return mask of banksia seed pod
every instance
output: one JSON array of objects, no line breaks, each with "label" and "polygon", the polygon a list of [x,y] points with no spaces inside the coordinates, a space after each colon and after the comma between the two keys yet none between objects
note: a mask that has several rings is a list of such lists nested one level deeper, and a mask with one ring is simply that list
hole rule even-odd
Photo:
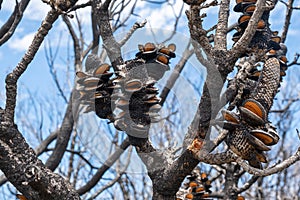
[{"label": "banksia seed pod", "polygon": [[160,121],[158,112],[161,108],[158,104],[161,99],[157,97],[158,89],[154,87],[155,83],[163,76],[166,70],[169,70],[169,60],[171,57],[175,57],[175,45],[170,45],[167,47],[164,46],[159,48],[154,44],[149,42],[144,45],[139,45],[139,51],[136,55],[135,59],[126,61],[122,67],[121,71],[116,73],[117,77],[113,82],[117,88],[112,95],[113,99],[116,99],[116,108],[120,109],[122,114],[117,113],[113,116],[117,119],[113,124],[120,129],[125,131],[132,136],[137,137],[147,137],[149,127],[152,122],[156,122]]},{"label": "banksia seed pod", "polygon": [[24,195],[18,194],[17,193],[16,197],[21,200],[27,200],[27,199]]},{"label": "banksia seed pod", "polygon": [[77,72],[76,75],[78,78],[77,82],[78,86],[77,89],[79,96],[79,100],[81,100],[81,103],[86,106],[86,110],[84,112],[88,112],[95,111],[98,117],[105,119],[112,119],[112,115],[111,100],[110,96],[112,93],[113,89],[111,88],[114,84],[110,81],[110,77],[114,74],[110,72],[108,72],[111,67],[107,64],[100,64],[97,68],[90,66],[93,64],[97,64],[98,62],[92,60],[92,56],[90,56],[88,66],[94,69],[91,73]]},{"label": "banksia seed pod", "polygon": [[[162,108],[157,104],[161,101],[157,96],[158,90],[154,85],[164,74],[169,68],[168,64],[170,59],[175,57],[175,52],[176,46],[173,44],[158,47],[153,43],[148,42],[144,45],[139,45],[139,51],[136,55],[135,59],[126,61],[123,65],[120,66],[121,71],[109,72],[110,68],[109,64],[101,64],[99,58],[94,54],[88,55],[86,62],[86,68],[89,73],[81,72],[77,72],[76,75],[78,78],[77,93],[74,97],[81,99],[81,103],[86,106],[85,113],[95,111],[98,117],[111,120],[118,130],[127,131],[129,134],[140,137],[146,137],[151,122],[159,122],[159,116],[157,112]],[[116,76],[112,78],[113,74]]]},{"label": "banksia seed pod", "polygon": [[[226,141],[229,147],[233,152],[249,162],[250,165],[257,168],[262,168],[261,162],[267,162],[266,156],[262,152],[271,150],[268,146],[276,144],[278,142],[279,138],[275,128],[267,121],[267,116],[278,88],[279,78],[279,60],[275,57],[271,57],[266,62],[261,72],[260,78],[255,90],[250,94],[249,99],[245,100],[239,108],[241,121],[240,126],[230,132]],[[226,121],[227,120],[235,123],[235,119],[232,114],[231,116],[229,111],[223,111],[223,115]]]},{"label": "banksia seed pod", "polygon": [[238,195],[237,200],[244,200],[246,199],[242,196]]},{"label": "banksia seed pod", "polygon": [[187,197],[193,197],[193,199],[208,199],[209,195],[211,192],[210,187],[211,189],[211,183],[208,179],[208,177],[206,173],[199,173],[201,172],[197,169],[194,169],[191,174],[186,177],[186,180],[182,186],[177,193],[177,198],[187,199]]}]

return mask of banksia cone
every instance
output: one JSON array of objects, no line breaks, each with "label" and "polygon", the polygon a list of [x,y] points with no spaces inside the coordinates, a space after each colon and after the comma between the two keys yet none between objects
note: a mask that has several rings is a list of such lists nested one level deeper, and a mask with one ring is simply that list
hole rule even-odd
[{"label": "banksia cone", "polygon": [[[231,102],[235,102],[237,113],[228,110],[222,110],[223,128],[229,131],[226,141],[231,151],[249,162],[250,165],[257,168],[262,168],[261,162],[268,162],[263,151],[269,151],[271,146],[278,143],[279,137],[275,127],[268,121],[268,114],[283,77],[287,68],[287,60],[285,56],[287,50],[284,44],[281,43],[281,39],[276,31],[271,31],[268,21],[269,15],[269,10],[265,10],[257,26],[256,32],[249,46],[250,51],[247,53],[257,55],[258,61],[264,62],[263,70],[257,70],[256,65],[251,68],[247,68],[246,75],[242,87],[238,89],[240,94],[235,97]],[[255,1],[244,1],[242,0],[237,2],[234,11],[243,13],[238,20],[238,32],[233,35],[233,39],[236,43],[244,32],[255,9]],[[264,58],[261,59],[261,53],[266,53]],[[249,61],[250,65],[245,65],[245,67],[253,65]],[[235,107],[230,105],[230,110]],[[241,69],[245,70],[246,68]]]},{"label": "banksia cone", "polygon": [[122,114],[121,117],[117,117],[114,123],[117,128],[125,131],[132,136],[137,137],[147,137],[149,127],[152,122],[158,122],[160,119],[158,112],[161,108],[159,104],[160,98],[156,96],[159,90],[154,86],[157,80],[161,79],[164,74],[169,68],[169,60],[175,56],[175,45],[172,44],[167,47],[163,46],[159,48],[154,43],[147,43],[144,45],[139,45],[139,51],[136,55],[136,58],[132,60],[126,61],[119,76],[114,82],[121,88],[112,95],[120,98],[116,103],[116,107],[120,109]]},{"label": "banksia cone", "polygon": [[109,64],[101,64],[97,56],[92,54],[87,57],[86,64],[87,73],[83,72],[77,72],[77,93],[76,98],[80,100],[82,104],[86,106],[85,112],[95,111],[98,117],[110,120],[118,130],[126,131],[130,135],[136,137],[147,137],[148,130],[151,123],[161,121],[158,112],[162,107],[159,105],[160,99],[157,95],[159,90],[153,85],[163,76],[166,71],[170,69],[168,64],[170,59],[175,57],[175,52],[176,47],[173,43],[167,46],[158,46],[152,43],[147,43],[144,45],[139,45],[139,51],[134,59],[126,61],[120,67],[121,71],[111,72]]},{"label": "banksia cone", "polygon": [[209,179],[206,173],[200,173],[199,169],[194,169],[191,174],[186,177],[186,181],[184,182],[182,186],[177,193],[177,199],[185,200],[188,199],[204,199],[208,200],[211,199],[209,195],[211,192],[210,188],[212,187]]}]

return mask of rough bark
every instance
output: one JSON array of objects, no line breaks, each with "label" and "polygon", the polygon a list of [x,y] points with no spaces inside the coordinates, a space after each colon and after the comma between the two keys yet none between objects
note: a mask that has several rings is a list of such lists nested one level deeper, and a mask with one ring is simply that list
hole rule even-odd
[{"label": "rough bark", "polygon": [[[37,157],[33,149],[29,147],[29,146],[18,130],[16,124],[8,127],[0,126],[0,168],[10,182],[28,199],[41,199],[50,200],[57,199],[55,200],[68,199],[80,199],[79,195],[76,192],[65,179],[45,167],[41,161]],[[2,112],[0,118],[2,117]]]}]

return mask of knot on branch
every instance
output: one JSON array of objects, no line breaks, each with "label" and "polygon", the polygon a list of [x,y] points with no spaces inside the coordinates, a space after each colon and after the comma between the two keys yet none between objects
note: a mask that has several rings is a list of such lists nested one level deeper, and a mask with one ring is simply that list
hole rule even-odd
[{"label": "knot on branch", "polygon": [[28,182],[34,182],[38,180],[39,179],[39,175],[41,170],[38,166],[32,165],[30,166],[27,167],[27,169],[26,167],[24,171],[25,175],[28,180]]},{"label": "knot on branch", "polygon": [[195,154],[201,150],[203,145],[203,140],[201,140],[197,138],[196,139],[195,138],[190,146],[188,146],[188,150],[189,150],[194,154]]},{"label": "knot on branch", "polygon": [[41,0],[45,3],[49,4],[52,8],[58,12],[63,14],[67,14],[68,11],[75,5],[78,0]]},{"label": "knot on branch", "polygon": [[7,75],[5,80],[7,88],[8,87],[15,86],[17,82],[18,77],[14,74],[16,73],[11,72],[13,73],[10,73]]}]

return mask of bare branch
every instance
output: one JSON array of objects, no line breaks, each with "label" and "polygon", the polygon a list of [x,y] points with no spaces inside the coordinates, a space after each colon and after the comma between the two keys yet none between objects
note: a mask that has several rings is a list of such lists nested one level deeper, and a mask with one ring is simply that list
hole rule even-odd
[{"label": "bare branch", "polygon": [[128,167],[130,162],[130,158],[132,153],[132,148],[130,148],[129,151],[129,153],[127,157],[127,161],[125,165],[121,171],[118,171],[118,173],[113,180],[112,180],[107,184],[99,190],[87,200],[92,200],[96,198],[99,195],[105,190],[109,188],[110,187],[112,187],[120,178],[125,172]]},{"label": "bare branch", "polygon": [[87,7],[92,5],[92,1],[91,0],[85,3],[73,6],[68,12],[74,11],[79,9]]},{"label": "bare branch", "polygon": [[82,48],[80,46],[79,39],[76,34],[74,29],[68,17],[64,15],[62,16],[63,20],[67,26],[70,34],[72,38],[73,41],[74,57],[75,71],[77,71],[81,70],[81,63],[82,59],[80,54],[82,50]]},{"label": "bare branch", "polygon": [[132,27],[127,33],[125,37],[119,42],[120,46],[123,46],[131,37],[137,29],[142,28],[146,25],[147,21],[145,19],[144,21],[140,23],[136,22]]},{"label": "bare branch", "polygon": [[[5,24],[1,27],[0,32],[0,46],[10,39],[14,33],[23,16],[23,14],[30,0],[22,0],[19,4],[18,1],[16,1],[16,5],[14,11],[10,17]],[[1,0],[0,7],[1,7],[2,2]]]},{"label": "bare branch", "polygon": [[160,95],[161,100],[160,103],[162,105],[163,105],[169,93],[173,87],[175,83],[183,69],[185,65],[188,60],[192,55],[194,52],[192,48],[190,51],[190,43],[189,43],[184,51],[182,56],[180,60],[176,65],[169,78]]},{"label": "bare branch", "polygon": [[52,170],[56,169],[60,162],[63,156],[68,144],[70,136],[73,130],[74,122],[75,121],[77,121],[77,110],[78,108],[72,100],[72,92],[69,99],[69,103],[67,107],[63,121],[59,131],[58,136],[56,143],[55,148],[52,154],[48,159],[45,165],[50,169]]},{"label": "bare branch", "polygon": [[257,176],[268,176],[279,172],[287,168],[295,163],[300,160],[300,148],[298,148],[297,152],[293,155],[288,158],[282,162],[270,168],[269,168],[262,170],[252,167],[245,162],[245,161],[240,158],[239,158],[235,161],[244,168],[243,169],[249,173],[254,175]]},{"label": "bare branch", "polygon": [[[35,199],[43,199],[47,200],[56,199],[62,199],[65,197],[72,197],[72,199],[80,199],[79,195],[75,191],[62,177],[53,172],[46,168],[40,160],[38,160],[33,150],[29,146],[26,142],[22,135],[16,128],[16,126],[10,127],[9,129],[1,127],[1,131],[0,148],[1,149],[0,154],[0,167],[3,172],[11,183],[23,194],[28,198]],[[15,176],[16,173],[19,176]]]},{"label": "bare branch", "polygon": [[22,59],[15,68],[12,73],[9,74],[6,78],[6,103],[5,112],[3,117],[4,121],[12,123],[14,119],[15,108],[16,104],[17,82],[20,77],[24,72],[27,68],[29,64],[33,59],[44,39],[47,34],[52,27],[52,24],[57,20],[58,16],[59,16],[57,12],[53,10],[51,10],[47,15],[41,26],[38,30],[37,34],[35,35],[33,40],[28,50]]},{"label": "bare branch", "polygon": [[191,36],[191,38],[197,42],[203,49],[206,54],[209,55],[211,54],[212,46],[209,41],[209,39],[206,34],[207,34],[207,31],[203,29],[202,24],[202,18],[206,16],[199,16],[200,12],[200,8],[197,6],[191,6],[191,7],[190,11],[187,11],[186,14],[189,21],[189,28]]},{"label": "bare branch", "polygon": [[[75,155],[77,155],[86,163],[93,169],[94,169],[98,168],[94,166],[88,159],[83,156],[85,155],[82,155],[82,152],[73,150],[73,148],[71,145],[71,149],[66,149],[65,152],[67,152],[71,153],[71,157]],[[45,150],[49,151],[53,151],[55,149],[50,148]],[[68,172],[69,175],[67,177],[69,181],[69,177],[71,176],[69,176],[71,172]],[[72,158],[68,161],[71,162],[72,162],[73,158]]]},{"label": "bare branch", "polygon": [[174,8],[173,5],[170,5],[172,8],[173,13],[175,17],[175,22],[173,26],[173,30],[169,37],[165,39],[162,43],[166,43],[167,41],[171,40],[176,33],[178,25],[179,20],[182,14],[184,6],[184,3],[183,3],[180,9],[178,16],[177,16]]},{"label": "bare branch", "polygon": [[216,139],[212,142],[213,146],[208,148],[212,150],[209,151],[212,152],[220,143],[224,141],[224,140],[228,134],[228,131],[226,130],[222,130],[220,134],[215,138]]},{"label": "bare branch", "polygon": [[221,1],[219,12],[218,21],[215,37],[214,42],[215,42],[215,46],[214,47],[219,49],[226,50],[227,46],[227,37],[226,39],[228,26],[229,10],[229,6],[230,0],[224,0],[226,1]]},{"label": "bare branch", "polygon": [[[45,52],[49,69],[50,69],[50,73],[53,80],[59,92],[59,93],[63,99],[65,103],[68,103],[67,99],[60,84],[57,76],[56,71],[54,68],[54,62],[56,58],[58,52],[59,46],[60,45],[58,45],[56,50],[54,54],[52,52],[52,48],[49,43],[50,43],[48,39],[49,48],[48,46],[47,48],[47,42],[45,45]],[[61,36],[59,36],[59,42],[57,43],[60,43],[60,40]]]},{"label": "bare branch", "polygon": [[252,176],[245,184],[236,190],[237,193],[239,194],[247,190],[258,180],[259,176]]},{"label": "bare branch", "polygon": [[300,65],[300,63],[298,62],[300,55],[299,53],[296,53],[292,62],[288,64],[288,68],[289,67],[293,65]]},{"label": "bare branch", "polygon": [[100,6],[100,3],[95,6],[91,7],[95,10],[92,12],[95,12],[95,16],[97,16],[97,22],[101,36],[103,41],[104,47],[106,49],[108,56],[115,71],[121,71],[118,67],[118,65],[122,64],[123,60],[121,54],[121,49],[119,43],[117,43],[113,35],[113,32],[111,26],[109,22],[110,18],[109,17],[108,9],[107,9],[111,1],[107,0]]},{"label": "bare branch", "polygon": [[[49,144],[54,141],[57,137],[58,131],[54,131],[56,132],[52,132],[46,139],[42,141],[38,147],[34,150],[37,155],[38,156],[42,154],[44,152],[45,152]],[[1,186],[7,182],[7,178],[5,176],[1,176],[0,179],[0,186]]]},{"label": "bare branch", "polygon": [[[284,3],[286,6],[286,12],[284,25],[281,37],[281,42],[284,43],[286,39],[288,32],[289,28],[292,15],[294,9],[293,8],[294,0],[288,0],[288,4]],[[281,0],[280,2],[282,2]]]}]

